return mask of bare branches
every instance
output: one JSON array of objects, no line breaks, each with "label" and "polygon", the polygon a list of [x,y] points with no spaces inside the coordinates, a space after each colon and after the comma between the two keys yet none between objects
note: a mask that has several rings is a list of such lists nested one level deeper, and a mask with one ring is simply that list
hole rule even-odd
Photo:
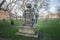
[{"label": "bare branches", "polygon": [[6,0],[3,0],[0,4],[0,10],[2,6]]}]

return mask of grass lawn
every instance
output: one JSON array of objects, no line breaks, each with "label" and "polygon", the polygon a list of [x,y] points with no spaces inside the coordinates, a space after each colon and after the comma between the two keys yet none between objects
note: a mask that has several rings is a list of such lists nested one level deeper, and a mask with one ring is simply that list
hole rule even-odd
[{"label": "grass lawn", "polygon": [[[38,35],[40,36],[36,39],[37,38],[32,38],[21,36],[16,35],[16,31],[17,33],[18,31],[20,24],[21,26],[22,20],[16,20],[18,21],[14,20],[15,24],[16,25],[10,26],[8,24],[8,20],[7,20],[3,23],[2,19],[1,21],[0,19],[0,37],[7,38],[11,38],[15,40],[42,40],[43,38],[41,34]],[[48,21],[44,21],[38,20],[38,29],[43,30],[44,30],[45,34],[46,40],[60,40],[60,19],[48,19]]]}]

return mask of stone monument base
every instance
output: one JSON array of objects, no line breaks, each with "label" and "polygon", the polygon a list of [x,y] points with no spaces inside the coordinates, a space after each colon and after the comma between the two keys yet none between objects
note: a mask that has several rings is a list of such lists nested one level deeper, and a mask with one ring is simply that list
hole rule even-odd
[{"label": "stone monument base", "polygon": [[18,35],[22,35],[24,36],[31,37],[38,38],[38,30],[36,30],[36,28],[28,26],[22,26],[19,28],[19,32],[15,33]]}]

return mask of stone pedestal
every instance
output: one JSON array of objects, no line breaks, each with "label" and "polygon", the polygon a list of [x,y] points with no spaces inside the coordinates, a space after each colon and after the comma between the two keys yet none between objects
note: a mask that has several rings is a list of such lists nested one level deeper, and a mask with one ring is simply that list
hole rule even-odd
[{"label": "stone pedestal", "polygon": [[35,28],[28,26],[20,26],[19,28],[19,32],[15,33],[18,35],[22,35],[24,36],[31,37],[38,38],[38,30]]},{"label": "stone pedestal", "polygon": [[35,34],[35,30],[36,32],[35,28],[34,28],[27,26],[22,26],[24,27],[20,27],[19,32],[26,34]]}]

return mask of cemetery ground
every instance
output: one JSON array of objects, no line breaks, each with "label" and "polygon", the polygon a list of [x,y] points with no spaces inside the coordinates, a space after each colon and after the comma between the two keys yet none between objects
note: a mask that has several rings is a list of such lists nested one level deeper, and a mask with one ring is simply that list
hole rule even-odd
[{"label": "cemetery ground", "polygon": [[30,37],[31,38],[27,37],[18,35],[16,35],[16,32],[18,32],[19,27],[22,23],[22,20],[14,20],[15,25],[14,23],[14,25],[9,25],[8,20],[2,21],[4,20],[0,20],[0,38],[2,38],[12,40],[60,40],[59,36],[60,38],[60,19],[47,19],[47,21],[45,20],[39,19],[37,25],[38,23],[38,27],[36,28],[40,29],[39,36],[38,38],[34,38]]}]

